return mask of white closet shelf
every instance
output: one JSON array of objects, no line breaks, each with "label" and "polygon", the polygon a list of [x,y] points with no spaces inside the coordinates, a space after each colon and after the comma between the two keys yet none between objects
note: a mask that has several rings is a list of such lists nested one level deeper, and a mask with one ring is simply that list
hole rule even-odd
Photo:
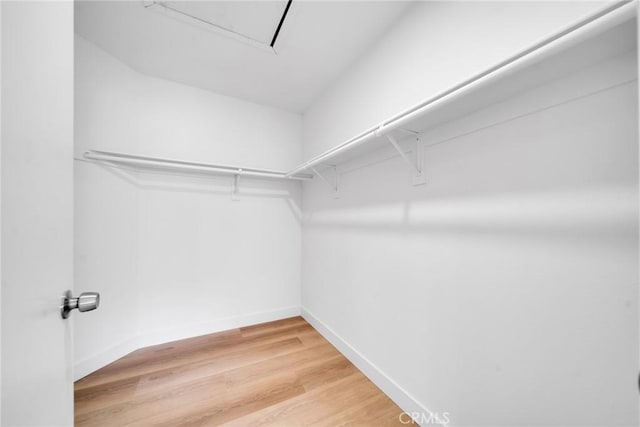
[{"label": "white closet shelf", "polygon": [[283,180],[308,180],[313,178],[312,174],[297,173],[293,174],[289,174],[284,171],[231,165],[201,163],[172,159],[151,157],[96,150],[90,150],[84,153],[84,158],[107,163],[127,165],[132,167],[145,169],[164,170],[171,170],[197,174],[242,176],[260,178]]},{"label": "white closet shelf", "polygon": [[[585,18],[546,38],[476,75],[370,128],[350,139],[310,159],[288,172],[286,176],[294,176],[305,171],[312,171],[337,189],[337,165],[380,148],[384,145],[391,143],[414,170],[414,185],[426,182],[421,160],[421,143],[417,142],[413,161],[408,157],[398,144],[398,139],[411,135],[415,138],[425,131],[443,123],[500,102],[562,76],[575,72],[635,48],[637,44],[635,18],[638,6],[638,0],[615,3]],[[335,181],[331,184],[322,171],[328,166],[332,167]]]}]

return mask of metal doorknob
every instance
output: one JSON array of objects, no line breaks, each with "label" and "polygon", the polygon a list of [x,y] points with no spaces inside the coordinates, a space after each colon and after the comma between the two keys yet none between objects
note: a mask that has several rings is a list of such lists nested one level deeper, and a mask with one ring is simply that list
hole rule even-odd
[{"label": "metal doorknob", "polygon": [[74,298],[70,290],[65,292],[61,309],[61,314],[63,319],[68,319],[70,311],[77,308],[80,312],[84,312],[94,310],[99,307],[100,295],[96,292],[85,292]]}]

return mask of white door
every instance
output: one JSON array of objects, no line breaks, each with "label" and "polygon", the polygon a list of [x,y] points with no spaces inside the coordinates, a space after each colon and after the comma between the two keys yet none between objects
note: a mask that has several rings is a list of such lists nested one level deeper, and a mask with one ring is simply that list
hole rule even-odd
[{"label": "white door", "polygon": [[31,425],[36,426],[73,425],[72,332],[70,321],[60,317],[60,296],[67,289],[72,289],[73,269],[73,2],[43,2],[1,1],[1,179],[1,351],[2,359],[1,398],[2,426]]}]

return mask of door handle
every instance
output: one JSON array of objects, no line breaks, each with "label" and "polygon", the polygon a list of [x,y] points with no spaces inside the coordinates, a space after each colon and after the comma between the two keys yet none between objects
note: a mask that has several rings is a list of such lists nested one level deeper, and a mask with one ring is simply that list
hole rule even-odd
[{"label": "door handle", "polygon": [[74,298],[70,290],[67,290],[63,297],[63,302],[61,308],[61,315],[63,319],[67,319],[72,309],[77,309],[81,312],[84,312],[94,310],[98,308],[100,300],[100,295],[96,292],[85,292]]}]

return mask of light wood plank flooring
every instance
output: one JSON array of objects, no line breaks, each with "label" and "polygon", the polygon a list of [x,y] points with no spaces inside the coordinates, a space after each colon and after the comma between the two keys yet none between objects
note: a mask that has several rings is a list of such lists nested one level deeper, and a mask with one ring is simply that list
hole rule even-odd
[{"label": "light wood plank flooring", "polygon": [[263,425],[286,426],[335,426],[342,425],[375,426],[401,425],[399,417],[402,411],[301,317],[287,319],[159,345],[138,350],[97,371],[75,383],[75,421],[77,426],[116,426],[135,425],[148,426],[211,425],[256,426]]}]

